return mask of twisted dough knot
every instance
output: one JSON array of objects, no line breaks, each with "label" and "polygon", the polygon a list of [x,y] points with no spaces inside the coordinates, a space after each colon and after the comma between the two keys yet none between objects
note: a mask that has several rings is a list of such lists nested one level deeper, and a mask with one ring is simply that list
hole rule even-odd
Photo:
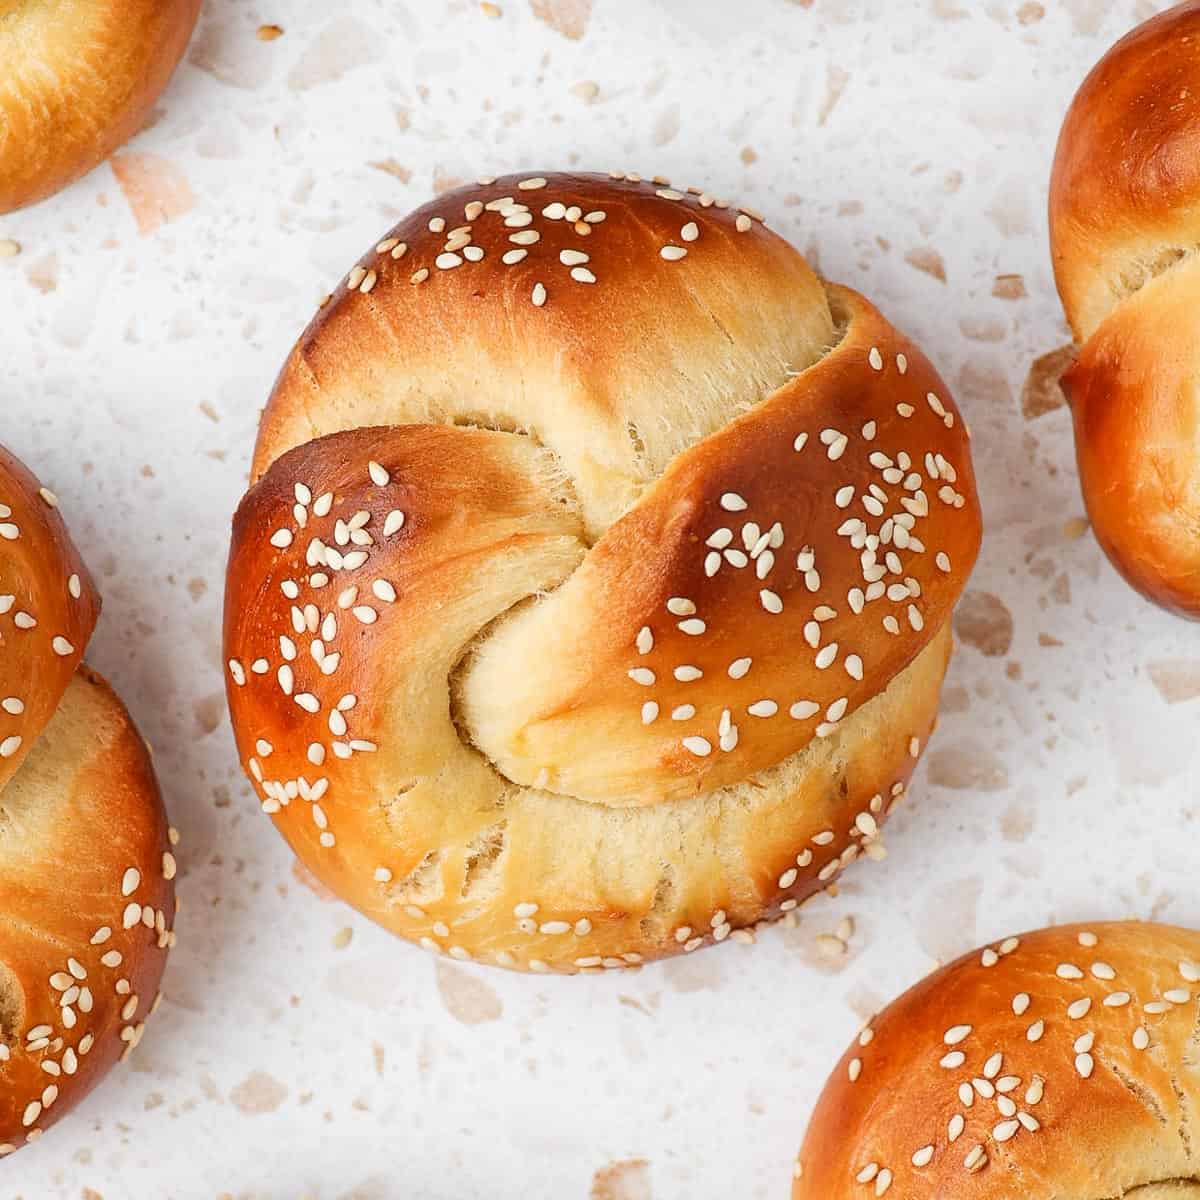
[{"label": "twisted dough knot", "polygon": [[102,679],[83,666],[82,657],[99,615],[100,599],[57,511],[57,500],[0,447],[0,1157],[38,1136],[88,1092],[116,1060],[139,1042],[162,974],[174,911],[174,859],[149,756],[123,707]]},{"label": "twisted dough knot", "polygon": [[1146,597],[1182,615],[1200,619],[1200,395],[1196,384],[1200,321],[1195,299],[1200,282],[1200,162],[1194,147],[1200,118],[1200,2],[1177,5],[1138,28],[1112,48],[1081,85],[1061,131],[1051,184],[1051,241],[1057,284],[1081,354],[1063,381],[1072,403],[1078,462],[1084,497],[1096,536],[1116,568]]},{"label": "twisted dough knot", "polygon": [[979,520],[965,432],[945,388],[925,358],[857,294],[821,284],[801,256],[746,210],[634,177],[560,176],[505,178],[449,193],[406,219],[355,268],[292,352],[262,420],[254,485],[235,518],[225,611],[230,701],[242,759],[281,831],[320,878],[375,919],[433,949],[531,969],[582,970],[631,964],[719,939],[796,906],[873,841],[932,727],[949,645],[947,617],[978,552]]}]

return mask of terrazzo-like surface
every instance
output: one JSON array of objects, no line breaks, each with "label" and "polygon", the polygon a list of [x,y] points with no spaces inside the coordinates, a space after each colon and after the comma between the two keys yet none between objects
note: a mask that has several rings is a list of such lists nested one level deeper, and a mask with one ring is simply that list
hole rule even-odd
[{"label": "terrazzo-like surface", "polygon": [[[164,1002],[133,1059],[37,1145],[0,1164],[0,1199],[460,1200],[474,1196],[606,1200],[785,1196],[807,1113],[829,1069],[863,1018],[938,962],[979,942],[1050,921],[1138,916],[1200,926],[1200,630],[1152,610],[1118,580],[1088,533],[1076,484],[1068,415],[1054,386],[1026,384],[1032,361],[1068,340],[1048,265],[1044,193],[1057,128],[1074,87],[1114,37],[1165,4],[1106,0],[703,0],[291,1],[282,6],[210,0],[188,58],[145,131],[112,162],[50,202],[0,221],[21,252],[0,262],[0,437],[55,489],[106,598],[90,660],[116,683],[154,747],[172,819],[181,828],[179,945],[167,971]],[[243,782],[226,722],[218,641],[228,519],[244,487],[257,412],[289,347],[326,291],[401,213],[476,174],[574,166],[658,173],[750,202],[830,276],[858,287],[926,348],[972,423],[987,528],[984,552],[957,623],[961,646],[947,685],[945,716],[908,800],[886,830],[887,862],[852,868],[839,890],[749,947],[731,944],[633,974],[569,980],[521,977],[433,959],[379,931],[308,885]]]}]

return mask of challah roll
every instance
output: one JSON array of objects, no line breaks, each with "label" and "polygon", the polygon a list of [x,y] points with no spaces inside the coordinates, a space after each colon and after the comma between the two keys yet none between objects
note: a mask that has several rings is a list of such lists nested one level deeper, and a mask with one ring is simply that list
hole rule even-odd
[{"label": "challah roll", "polygon": [[1200,2],[1192,0],[1151,19],[1115,45],[1086,78],[1072,104],[1060,136],[1051,185],[1050,210],[1052,252],[1059,291],[1081,353],[1063,381],[1073,409],[1077,453],[1083,493],[1098,540],[1118,570],[1145,596],[1180,614],[1200,619],[1200,346],[1200,256],[1200,153]]},{"label": "challah roll", "polygon": [[100,609],[99,597],[57,511],[55,497],[0,447],[0,1157],[39,1136],[77,1103],[141,1037],[145,1020],[155,1004],[175,912],[172,842],[147,751],[124,708],[105,682],[81,662]]},{"label": "challah roll", "polygon": [[95,167],[140,129],[183,54],[199,13],[200,0],[0,0],[0,212],[10,211],[49,196]]},{"label": "challah roll", "polygon": [[429,949],[524,970],[572,972],[624,967],[751,932],[830,884],[846,864],[873,846],[933,727],[951,640],[948,617],[978,552],[980,524],[966,432],[946,388],[924,356],[858,294],[820,282],[802,257],[749,210],[630,174],[503,177],[447,193],[400,223],[350,272],[291,353],[263,415],[251,489],[235,516],[226,598],[227,687],[240,754],[266,810],[312,872],[367,915]]},{"label": "challah roll", "polygon": [[904,994],[864,1027],[834,1072],[821,1097],[795,1168],[791,1200],[858,1200],[886,1196],[917,1200],[1196,1200],[1200,1195],[1200,1171],[1194,1123],[1200,1100],[1196,1052],[1200,1013],[1200,933],[1133,921],[1053,928],[1000,941],[939,970]]}]

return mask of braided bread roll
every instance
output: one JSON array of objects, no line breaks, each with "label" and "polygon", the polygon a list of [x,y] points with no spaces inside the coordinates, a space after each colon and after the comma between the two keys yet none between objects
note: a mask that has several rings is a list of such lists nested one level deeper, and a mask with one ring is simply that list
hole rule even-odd
[{"label": "braided bread roll", "polygon": [[54,4],[29,0],[0,0],[0,214],[49,197],[101,163],[141,128],[183,54],[199,14],[200,0],[55,0]]},{"label": "braided bread roll", "polygon": [[1100,1200],[1200,1200],[1193,1117],[1200,1103],[1195,1041],[1200,1023],[1200,934],[1184,929],[1133,921],[1057,927],[1006,939],[944,967],[913,987],[868,1023],[835,1069],[819,1101],[795,1169],[792,1200],[862,1200],[884,1196],[918,1200]]},{"label": "braided bread roll", "polygon": [[225,604],[229,697],[241,758],[277,827],[320,880],[375,920],[430,949],[525,970],[574,972],[632,965],[723,939],[797,906],[873,843],[933,727],[950,645],[949,614],[977,555],[980,523],[965,429],[928,360],[856,293],[821,284],[800,255],[748,211],[632,176],[554,175],[497,179],[448,193],[405,219],[357,265],[298,342],[262,417],[252,486],[235,517]]},{"label": "braided bread roll", "polygon": [[172,933],[175,864],[162,804],[145,745],[109,685],[81,662],[100,610],[99,595],[64,526],[53,495],[0,447],[0,1157],[35,1139],[81,1100],[139,1039],[154,1003]]},{"label": "braided bread roll", "polygon": [[1089,515],[1099,542],[1122,575],[1146,597],[1181,615],[1200,619],[1200,393],[1195,382],[1200,323],[1194,296],[1200,284],[1200,161],[1194,146],[1200,122],[1200,1],[1191,0],[1152,19],[1118,42],[1089,74],[1076,95],[1061,132],[1051,181],[1050,212],[1052,252],[1058,287],[1081,353],[1062,381],[1072,403],[1080,477]]}]

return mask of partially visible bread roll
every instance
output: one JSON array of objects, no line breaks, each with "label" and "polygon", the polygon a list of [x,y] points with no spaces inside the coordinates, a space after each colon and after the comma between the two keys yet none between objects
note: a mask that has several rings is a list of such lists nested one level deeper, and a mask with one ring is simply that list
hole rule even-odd
[{"label": "partially visible bread roll", "polygon": [[200,0],[0,0],[0,213],[47,198],[97,165],[140,129],[183,54],[197,18]]},{"label": "partially visible bread roll", "polygon": [[999,941],[933,973],[869,1021],[833,1073],[819,1101],[796,1165],[791,1200],[861,1200],[885,1196],[915,1200],[1196,1200],[1200,1195],[1200,1151],[1195,1124],[1200,1102],[1200,933],[1134,921],[1051,928]]},{"label": "partially visible bread roll", "polygon": [[175,914],[173,832],[169,831],[147,750],[121,703],[103,680],[80,662],[99,611],[99,598],[57,512],[55,497],[0,447],[0,1157],[37,1138],[74,1106],[140,1038],[156,999]]},{"label": "partially visible bread roll", "polygon": [[252,488],[236,514],[226,593],[227,685],[240,754],[262,802],[298,854],[327,885],[381,923],[432,950],[525,970],[573,972],[625,967],[752,932],[831,883],[856,856],[879,852],[879,832],[933,728],[950,645],[949,615],[975,560],[981,531],[967,433],[933,365],[858,294],[820,282],[800,254],[748,212],[659,181],[566,174],[504,178],[448,193],[406,218],[355,267],[290,355],[262,420]]},{"label": "partially visible bread roll", "polygon": [[1095,534],[1119,572],[1146,597],[1183,616],[1200,617],[1200,280],[1200,2],[1191,0],[1147,22],[1116,44],[1082,83],[1063,125],[1054,165],[1050,197],[1051,246],[1058,288],[1081,352],[1063,381],[1072,405],[1081,484]]}]

